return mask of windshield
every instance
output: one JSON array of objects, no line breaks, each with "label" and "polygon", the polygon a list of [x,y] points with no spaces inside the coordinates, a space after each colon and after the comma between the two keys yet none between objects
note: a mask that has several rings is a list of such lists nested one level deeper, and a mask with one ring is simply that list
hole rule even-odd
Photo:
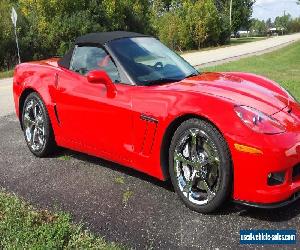
[{"label": "windshield", "polygon": [[108,45],[132,79],[139,85],[152,85],[180,81],[188,77],[200,74],[194,68],[179,56],[154,38],[148,37],[142,37],[138,38],[128,38],[111,41]]}]

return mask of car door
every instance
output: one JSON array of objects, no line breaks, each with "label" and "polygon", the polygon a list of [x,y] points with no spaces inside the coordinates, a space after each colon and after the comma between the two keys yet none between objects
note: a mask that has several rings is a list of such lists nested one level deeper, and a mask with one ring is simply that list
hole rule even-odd
[{"label": "car door", "polygon": [[[78,147],[83,151],[110,159],[127,165],[131,165],[130,154],[133,152],[132,117],[130,89],[132,86],[120,83],[119,73],[117,68],[111,58],[103,48],[90,46],[77,46],[74,51],[71,62],[70,69],[62,69],[58,76],[56,103],[57,112],[63,137]],[[101,69],[106,71],[115,84],[117,92],[116,97],[108,97],[106,86],[101,84],[93,84],[88,81],[86,75],[88,72],[95,69]]]}]

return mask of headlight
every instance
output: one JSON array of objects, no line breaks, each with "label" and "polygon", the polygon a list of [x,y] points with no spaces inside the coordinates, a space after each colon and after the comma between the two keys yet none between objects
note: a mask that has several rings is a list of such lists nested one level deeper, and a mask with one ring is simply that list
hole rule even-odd
[{"label": "headlight", "polygon": [[254,131],[259,133],[270,134],[276,134],[282,133],[286,132],[284,126],[280,124],[280,122],[273,118],[253,108],[245,106],[237,106],[236,108],[235,106],[235,111],[238,116],[245,125]]}]

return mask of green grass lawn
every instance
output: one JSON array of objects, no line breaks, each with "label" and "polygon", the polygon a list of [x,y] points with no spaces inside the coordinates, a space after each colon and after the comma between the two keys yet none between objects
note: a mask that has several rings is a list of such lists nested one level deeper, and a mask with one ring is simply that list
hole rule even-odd
[{"label": "green grass lawn", "polygon": [[37,210],[16,196],[9,194],[2,190],[0,190],[0,249],[119,249],[121,248],[112,243],[108,243],[101,238],[93,235],[87,231],[83,230],[80,226],[72,224],[71,221],[70,215],[62,212],[57,213],[53,213],[43,210]]},{"label": "green grass lawn", "polygon": [[217,66],[205,68],[202,68],[201,71],[217,71],[221,72],[236,71],[249,72],[265,76],[279,83],[284,87],[288,89],[299,101],[300,99],[300,42],[298,42],[293,44],[276,51],[269,53],[263,55],[246,58],[236,61]]},{"label": "green grass lawn", "polygon": [[238,45],[246,43],[258,41],[267,39],[267,37],[242,37],[240,38],[231,38],[230,43],[230,45],[235,46],[233,45]]},{"label": "green grass lawn", "polygon": [[13,75],[14,70],[11,70],[7,71],[0,71],[0,79],[12,77]]}]

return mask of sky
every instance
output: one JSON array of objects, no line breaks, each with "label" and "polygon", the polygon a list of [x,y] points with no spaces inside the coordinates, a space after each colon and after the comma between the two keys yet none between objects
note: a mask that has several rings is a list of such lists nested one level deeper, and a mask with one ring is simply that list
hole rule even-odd
[{"label": "sky", "polygon": [[284,10],[286,11],[286,15],[288,13],[292,15],[294,17],[300,17],[300,5],[296,5],[296,0],[257,0],[254,6],[253,17],[258,19],[265,20],[269,18],[275,19],[275,17],[284,15]]}]

